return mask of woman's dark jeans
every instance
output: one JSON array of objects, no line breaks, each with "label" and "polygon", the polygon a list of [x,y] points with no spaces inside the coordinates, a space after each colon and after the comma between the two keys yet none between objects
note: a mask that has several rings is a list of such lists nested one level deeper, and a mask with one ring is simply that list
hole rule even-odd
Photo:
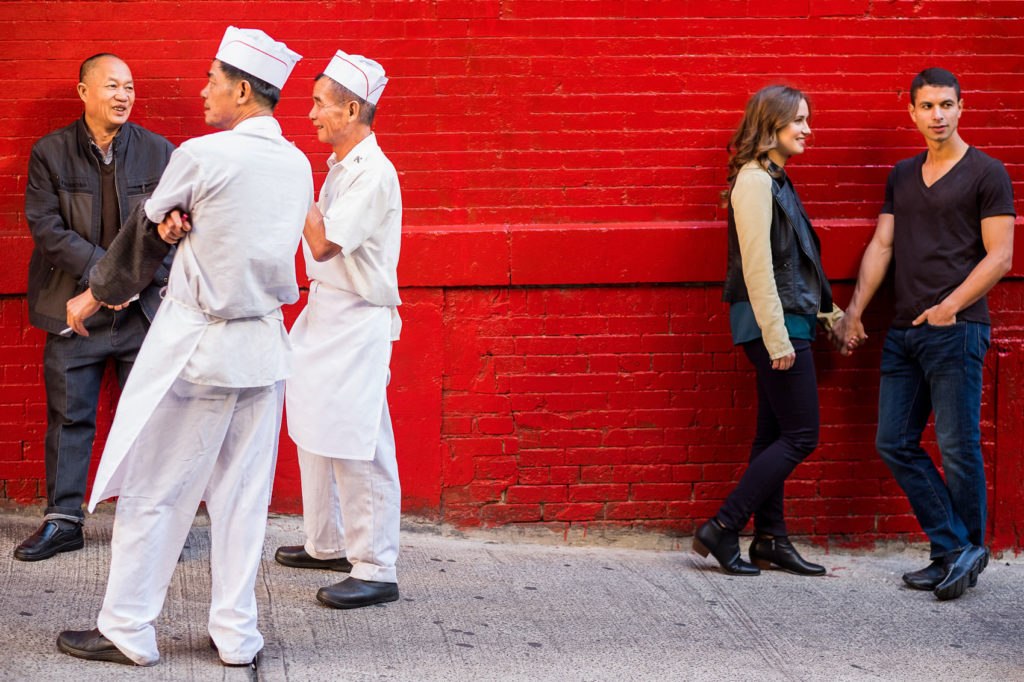
[{"label": "woman's dark jeans", "polygon": [[819,406],[814,365],[810,340],[792,339],[796,357],[794,364],[788,371],[772,370],[769,356],[762,339],[741,344],[756,371],[758,406],[756,433],[750,454],[750,463],[736,487],[729,495],[716,515],[718,520],[726,529],[738,532],[744,528],[753,513],[755,532],[773,536],[787,536],[784,514],[784,483],[794,468],[817,448],[819,433]]}]

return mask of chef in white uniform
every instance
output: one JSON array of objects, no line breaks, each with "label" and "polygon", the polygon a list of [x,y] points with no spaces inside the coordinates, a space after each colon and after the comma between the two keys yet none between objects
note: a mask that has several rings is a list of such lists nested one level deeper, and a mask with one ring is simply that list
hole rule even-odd
[{"label": "chef in white uniform", "polygon": [[[186,141],[175,151],[140,220],[150,231],[134,235],[178,244],[164,299],[122,395],[94,483],[89,510],[104,498],[119,495],[112,539],[110,575],[96,630],[62,632],[57,642],[62,651],[82,658],[152,666],[160,658],[153,623],[161,610],[171,577],[200,501],[205,499],[210,520],[212,590],[208,632],[224,664],[251,665],[264,642],[258,628],[254,586],[261,555],[276,457],[285,379],[291,372],[290,349],[280,307],[298,299],[293,260],[313,191],[310,164],[284,136],[273,114],[282,87],[300,56],[259,30],[228,27],[211,68],[203,95],[206,123],[223,131]],[[113,305],[110,282],[118,276],[119,263],[101,262],[92,270],[90,295]],[[69,304],[69,322],[74,327],[85,313]]]},{"label": "chef in white uniform", "polygon": [[328,173],[317,203],[310,208],[303,232],[303,251],[310,285],[308,302],[290,332],[295,354],[295,373],[287,382],[286,399],[289,435],[297,445],[302,487],[305,545],[280,547],[274,558],[286,566],[350,571],[349,578],[318,591],[318,601],[335,608],[354,608],[398,599],[396,564],[398,550],[401,498],[394,439],[386,396],[392,342],[399,338],[401,322],[396,308],[400,303],[396,272],[400,248],[402,204],[397,172],[379,147],[371,127],[376,107],[387,80],[382,67],[371,59],[338,51],[314,84],[311,114],[320,141],[332,146]]}]

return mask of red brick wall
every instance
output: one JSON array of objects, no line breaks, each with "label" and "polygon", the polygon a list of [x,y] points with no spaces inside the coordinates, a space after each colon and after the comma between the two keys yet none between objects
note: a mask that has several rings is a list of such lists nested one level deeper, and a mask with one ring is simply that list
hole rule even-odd
[{"label": "red brick wall", "polygon": [[[724,268],[724,237],[717,193],[724,180],[725,144],[750,91],[779,80],[806,90],[812,101],[813,145],[790,171],[823,237],[827,270],[834,279],[850,279],[878,208],[888,166],[921,147],[905,111],[910,77],[935,64],[957,71],[965,88],[964,138],[1006,162],[1019,197],[1024,195],[1024,32],[1019,18],[1024,2],[996,0],[716,2],[615,0],[341,1],[332,3],[207,1],[91,2],[0,2],[1,96],[6,102],[0,152],[0,382],[0,495],[28,503],[42,495],[41,333],[28,327],[23,293],[30,242],[22,211],[27,155],[33,140],[80,114],[74,87],[79,61],[97,51],[117,51],[131,64],[139,93],[132,119],[176,141],[204,133],[198,95],[225,24],[262,28],[306,56],[296,67],[277,112],[286,133],[311,157],[320,183],[323,156],[306,116],[311,81],[337,48],[381,60],[391,76],[377,119],[378,136],[400,173],[407,216],[402,265],[404,334],[395,351],[391,391],[406,509],[457,524],[539,523],[551,528],[625,526],[685,533],[713,510],[742,470],[753,422],[753,383],[745,359],[730,346],[719,284]],[[903,497],[873,450],[878,351],[886,320],[884,296],[872,318],[872,344],[846,361],[818,346],[823,444],[788,485],[793,532],[867,540],[918,533]],[[997,341],[988,357],[983,430],[993,496],[992,533],[999,546],[1021,546],[1023,475],[1024,293],[1021,264],[991,296]],[[274,507],[298,511],[298,480],[293,447],[284,437]],[[106,388],[98,447],[108,426],[115,390]],[[839,283],[839,299],[845,303],[850,285]]]}]

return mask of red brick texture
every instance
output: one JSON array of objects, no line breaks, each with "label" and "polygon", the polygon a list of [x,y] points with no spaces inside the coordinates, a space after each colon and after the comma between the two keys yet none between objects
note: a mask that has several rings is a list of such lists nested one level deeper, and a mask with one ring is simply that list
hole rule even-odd
[{"label": "red brick texture", "polygon": [[[46,418],[40,368],[43,334],[28,327],[24,293],[30,239],[22,213],[26,166],[32,141],[80,115],[74,84],[80,60],[101,50],[119,53],[133,68],[138,96],[133,119],[176,142],[204,133],[198,95],[225,24],[261,28],[303,54],[276,112],[285,132],[311,158],[320,184],[325,153],[306,118],[312,79],[339,47],[381,60],[391,78],[374,127],[401,177],[406,223],[400,272],[405,328],[394,354],[390,392],[406,510],[461,526],[524,524],[556,530],[626,528],[685,534],[715,510],[743,470],[754,423],[754,379],[745,358],[731,346],[720,286],[725,260],[724,214],[716,199],[725,179],[725,146],[749,92],[772,82],[789,82],[809,93],[815,134],[807,154],[789,169],[822,236],[827,271],[843,304],[882,197],[888,167],[921,148],[906,111],[908,82],[919,69],[937,64],[957,72],[964,86],[963,137],[1007,163],[1018,197],[1024,196],[1024,38],[1018,2],[1008,0],[709,2],[622,0],[491,0],[272,2],[154,0],[146,3],[14,0],[0,4],[0,45],[7,67],[0,76],[6,113],[0,141],[0,388],[0,497],[35,503],[43,496],[42,436]],[[869,320],[871,340],[866,350],[845,360],[816,343],[822,413],[821,446],[788,483],[790,529],[795,534],[862,545],[880,538],[922,538],[903,496],[874,450],[879,351],[887,317],[884,293]],[[998,548],[1024,545],[1024,393],[1024,254],[990,297],[996,339],[986,364],[983,434],[991,495],[991,537]],[[272,505],[278,511],[300,511],[295,449],[284,435]],[[109,424],[116,391],[108,381],[101,407],[97,455]]]}]

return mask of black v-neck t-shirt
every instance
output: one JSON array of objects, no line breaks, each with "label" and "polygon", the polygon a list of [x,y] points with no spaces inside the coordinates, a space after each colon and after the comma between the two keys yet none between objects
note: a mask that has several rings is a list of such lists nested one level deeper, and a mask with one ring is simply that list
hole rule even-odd
[{"label": "black v-neck t-shirt", "polygon": [[[948,172],[929,187],[924,184],[922,168],[928,152],[898,162],[888,176],[885,201],[881,212],[894,215],[894,240],[893,253],[895,304],[894,328],[908,328],[923,311],[939,303],[960,285],[986,254],[981,234],[981,220],[1000,215],[1015,216],[1011,179],[1002,163],[972,146]],[[987,297],[983,297],[957,314],[957,320],[990,324]]]}]

